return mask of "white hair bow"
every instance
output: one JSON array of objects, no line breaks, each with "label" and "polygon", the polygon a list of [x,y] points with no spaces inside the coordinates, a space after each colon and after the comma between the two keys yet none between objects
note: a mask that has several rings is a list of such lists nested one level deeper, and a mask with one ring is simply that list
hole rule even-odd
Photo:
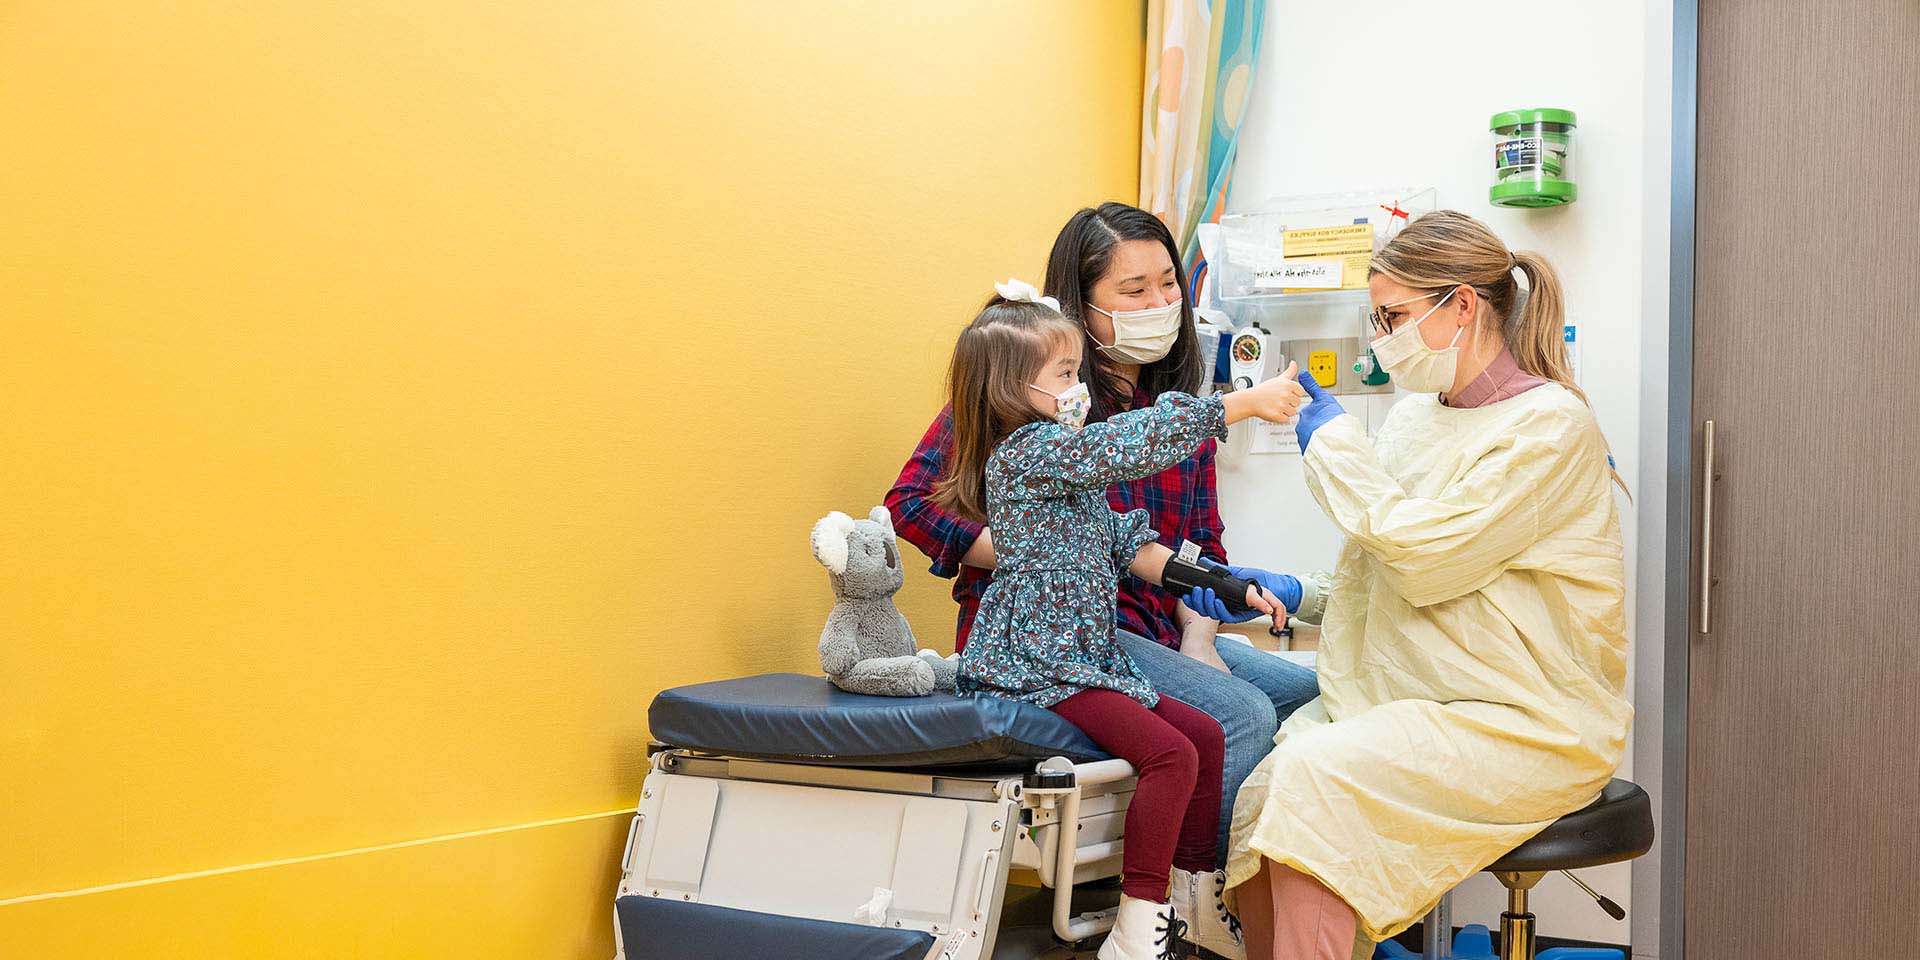
[{"label": "white hair bow", "polygon": [[1039,304],[1047,307],[1057,313],[1062,311],[1056,298],[1042,295],[1039,290],[1029,283],[1012,278],[995,285],[995,290],[1002,298],[1011,302],[1026,302]]}]

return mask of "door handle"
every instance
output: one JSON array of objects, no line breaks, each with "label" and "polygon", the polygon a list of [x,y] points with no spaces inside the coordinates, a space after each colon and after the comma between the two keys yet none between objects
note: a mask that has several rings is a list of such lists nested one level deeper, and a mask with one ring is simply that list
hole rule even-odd
[{"label": "door handle", "polygon": [[1715,422],[1710,419],[1703,423],[1703,472],[1700,543],[1700,595],[1699,634],[1706,635],[1710,633],[1711,623],[1713,503],[1713,486],[1715,478]]}]

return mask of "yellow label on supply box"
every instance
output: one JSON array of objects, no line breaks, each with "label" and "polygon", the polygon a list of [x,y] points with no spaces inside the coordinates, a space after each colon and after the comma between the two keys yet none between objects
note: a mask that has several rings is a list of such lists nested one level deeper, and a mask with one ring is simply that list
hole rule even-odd
[{"label": "yellow label on supply box", "polygon": [[[1363,289],[1367,287],[1367,274],[1371,259],[1371,251],[1360,253],[1351,253],[1335,257],[1311,258],[1316,259],[1338,260],[1342,263],[1341,283],[1338,289]],[[1281,292],[1286,293],[1311,292],[1320,288],[1283,288]],[[1287,258],[1288,261],[1310,258]]]},{"label": "yellow label on supply box", "polygon": [[1368,253],[1372,252],[1374,235],[1371,225],[1365,223],[1326,227],[1294,229],[1284,231],[1282,241],[1282,254],[1287,258],[1333,254]]}]

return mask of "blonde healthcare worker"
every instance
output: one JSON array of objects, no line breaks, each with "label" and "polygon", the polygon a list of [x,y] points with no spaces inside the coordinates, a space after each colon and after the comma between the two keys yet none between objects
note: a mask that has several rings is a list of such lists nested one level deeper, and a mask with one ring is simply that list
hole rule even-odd
[{"label": "blonde healthcare worker", "polygon": [[1552,266],[1535,254],[1514,254],[1481,222],[1458,212],[1438,211],[1416,219],[1373,257],[1370,282],[1378,359],[1409,396],[1395,405],[1374,438],[1313,380],[1298,428],[1308,488],[1347,538],[1332,580],[1318,657],[1321,696],[1292,715],[1236,797],[1228,872],[1252,958],[1337,958],[1406,929],[1453,886],[1597,796],[1622,759],[1632,711],[1625,698],[1624,555],[1607,445],[1566,361],[1561,287]]}]

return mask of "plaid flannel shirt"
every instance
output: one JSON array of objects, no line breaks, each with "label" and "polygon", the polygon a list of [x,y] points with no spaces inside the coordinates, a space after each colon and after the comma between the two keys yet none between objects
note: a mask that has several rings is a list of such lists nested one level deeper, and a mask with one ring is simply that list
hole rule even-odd
[{"label": "plaid flannel shirt", "polygon": [[[935,481],[940,477],[951,446],[951,413],[944,408],[932,423],[885,498],[897,533],[931,558],[930,571],[939,577],[956,579],[952,594],[959,605],[955,647],[963,649],[981,598],[992,572],[960,563],[985,525],[946,513],[929,502]],[[1214,440],[1208,439],[1190,458],[1156,475],[1111,485],[1107,491],[1109,504],[1118,512],[1145,508],[1161,543],[1176,551],[1184,539],[1198,544],[1204,556],[1226,562],[1217,503]],[[1135,576],[1119,581],[1116,626],[1176,648],[1181,636],[1173,615],[1178,598]],[[1154,399],[1136,390],[1131,409],[1150,405]]]}]

